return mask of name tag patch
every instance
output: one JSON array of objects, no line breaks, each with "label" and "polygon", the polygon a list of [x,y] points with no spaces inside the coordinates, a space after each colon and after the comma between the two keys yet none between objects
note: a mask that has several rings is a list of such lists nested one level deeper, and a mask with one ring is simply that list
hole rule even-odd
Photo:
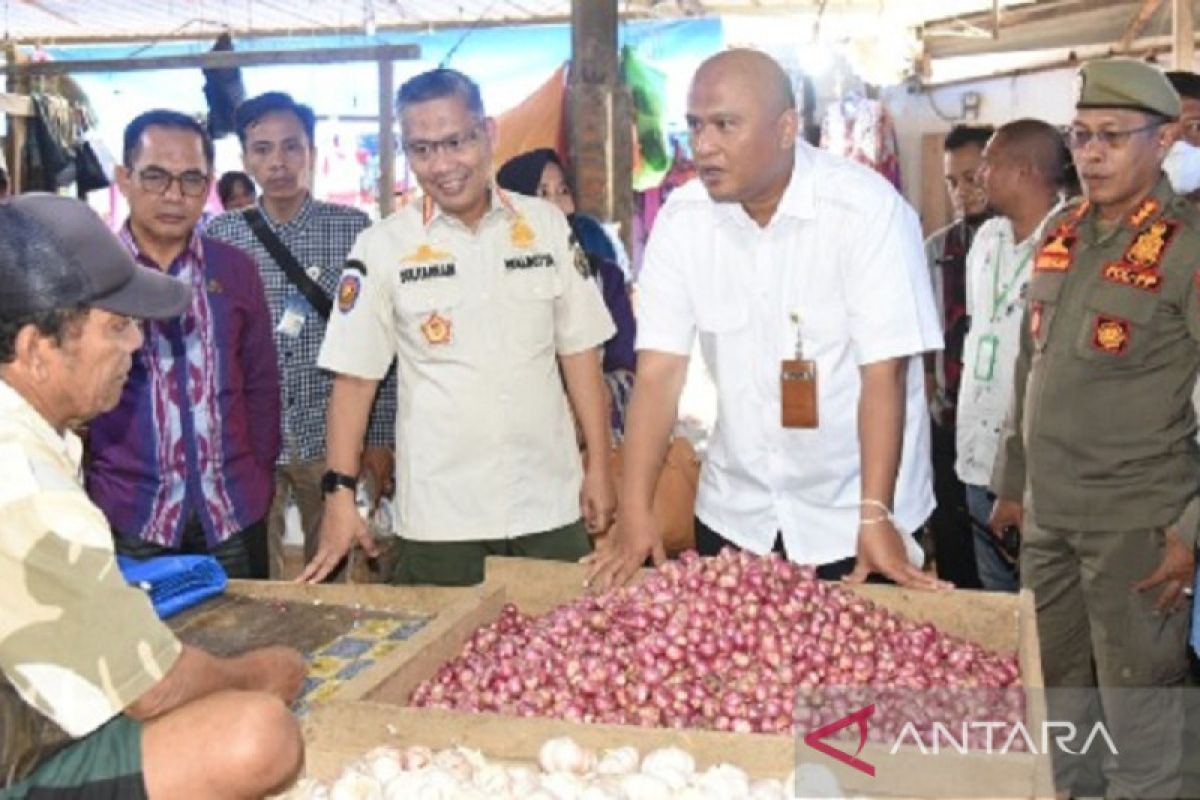
[{"label": "name tag patch", "polygon": [[519,256],[505,259],[504,264],[506,271],[511,271],[542,268],[550,268],[554,267],[555,263],[553,256],[548,253],[536,253],[524,256]]},{"label": "name tag patch", "polygon": [[416,266],[401,268],[399,275],[401,285],[428,280],[436,278],[452,277],[456,276],[456,265],[453,261],[423,266]]}]

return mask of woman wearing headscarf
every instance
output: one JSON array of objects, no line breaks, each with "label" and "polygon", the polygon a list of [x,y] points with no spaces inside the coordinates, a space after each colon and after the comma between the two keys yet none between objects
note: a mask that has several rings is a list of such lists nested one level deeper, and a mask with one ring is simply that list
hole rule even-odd
[{"label": "woman wearing headscarf", "polygon": [[605,343],[603,357],[604,378],[612,399],[612,429],[614,442],[619,442],[623,434],[625,411],[632,388],[635,359],[634,345],[636,329],[624,273],[619,265],[616,247],[602,225],[596,219],[576,211],[573,195],[560,159],[553,149],[541,148],[514,157],[501,166],[496,175],[496,183],[505,190],[542,198],[558,205],[566,215],[574,235],[587,257],[592,276],[596,278],[605,302],[617,328],[615,336]]}]

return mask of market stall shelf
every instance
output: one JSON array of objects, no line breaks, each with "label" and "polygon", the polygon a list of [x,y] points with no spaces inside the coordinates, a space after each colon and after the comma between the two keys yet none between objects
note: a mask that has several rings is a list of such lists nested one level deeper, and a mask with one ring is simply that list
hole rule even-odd
[{"label": "market stall shelf", "polygon": [[[893,755],[884,743],[867,742],[859,759],[878,766],[874,777],[805,746],[802,737],[577,723],[554,719],[416,708],[409,705],[414,689],[459,653],[475,630],[494,621],[508,602],[531,614],[541,614],[585,592],[581,566],[520,559],[489,559],[486,583],[475,596],[438,615],[436,633],[431,626],[414,637],[338,693],[336,701],[316,710],[305,722],[310,775],[331,779],[345,762],[378,744],[473,747],[498,760],[535,761],[538,748],[548,738],[565,735],[593,749],[628,744],[643,750],[672,745],[690,750],[700,767],[728,761],[756,777],[785,778],[800,760],[828,765],[849,795],[901,797],[947,797],[946,785],[971,786],[961,796],[1052,797],[1049,757],[1029,752],[958,753],[946,748],[934,759],[906,743]],[[1016,652],[1027,697],[1026,725],[1031,732],[1041,729],[1045,711],[1032,596],[973,592],[923,593],[885,586],[862,586],[853,590],[880,606],[999,651]]]}]

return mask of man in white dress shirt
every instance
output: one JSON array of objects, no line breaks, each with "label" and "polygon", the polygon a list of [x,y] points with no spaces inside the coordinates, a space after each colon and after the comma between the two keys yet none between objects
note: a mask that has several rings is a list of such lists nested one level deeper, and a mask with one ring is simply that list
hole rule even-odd
[{"label": "man in white dress shirt", "polygon": [[649,557],[662,561],[662,542],[651,513],[651,498],[671,430],[693,340],[699,332],[704,357],[718,387],[718,419],[700,481],[696,510],[698,551],[711,554],[728,544],[760,554],[779,549],[793,562],[818,565],[821,577],[863,581],[873,572],[903,585],[932,588],[946,585],[919,569],[921,553],[911,535],[933,510],[929,454],[929,422],[924,400],[920,354],[942,346],[916,215],[887,182],[866,168],[797,141],[798,118],[790,82],[777,63],[757,51],[731,50],[708,59],[698,70],[689,92],[687,117],[700,179],[677,190],[660,213],[651,236],[640,279],[639,360],[627,427],[622,499],[612,543],[591,558],[590,581],[596,588],[626,581]]},{"label": "man in white dress shirt", "polygon": [[981,173],[989,204],[999,215],[985,222],[976,235],[966,261],[967,311],[970,321],[963,352],[963,370],[958,401],[956,473],[966,487],[967,501],[973,524],[976,563],[983,588],[994,591],[1017,591],[1018,583],[1013,562],[998,550],[998,539],[988,529],[994,498],[988,489],[1004,419],[1011,400],[1013,375],[1032,257],[1048,219],[1059,209],[1059,201],[1068,155],[1059,132],[1047,122],[1023,118],[1000,127],[985,148]]}]

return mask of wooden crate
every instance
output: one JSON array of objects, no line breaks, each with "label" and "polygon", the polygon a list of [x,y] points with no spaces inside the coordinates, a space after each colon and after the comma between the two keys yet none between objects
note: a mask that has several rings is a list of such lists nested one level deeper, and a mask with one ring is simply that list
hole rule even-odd
[{"label": "wooden crate", "polygon": [[[435,748],[462,745],[478,748],[492,758],[531,762],[544,739],[567,734],[586,746],[599,748],[630,744],[643,751],[674,744],[691,750],[701,768],[722,762],[734,763],[755,777],[786,777],[800,758],[830,767],[848,793],[896,797],[939,797],[947,775],[964,777],[998,797],[1053,797],[1049,757],[1023,753],[998,755],[943,753],[935,759],[912,752],[888,757],[883,745],[867,744],[860,757],[879,766],[874,778],[808,748],[790,736],[572,723],[560,720],[520,718],[490,713],[472,714],[407,706],[414,688],[460,652],[471,632],[495,619],[506,602],[512,602],[526,612],[540,614],[584,592],[582,566],[521,559],[489,559],[486,582],[474,600],[460,602],[438,619],[437,630],[412,640],[386,664],[395,667],[385,675],[384,663],[338,694],[338,701],[318,710],[306,724],[310,774],[320,778],[333,778],[342,763],[378,743],[423,744]],[[998,650],[1017,651],[1025,687],[1036,691],[1043,686],[1032,596],[971,592],[927,593],[875,585],[851,588],[882,606]],[[1033,690],[1026,720],[1030,731],[1040,730],[1045,711],[1041,693]]]}]

